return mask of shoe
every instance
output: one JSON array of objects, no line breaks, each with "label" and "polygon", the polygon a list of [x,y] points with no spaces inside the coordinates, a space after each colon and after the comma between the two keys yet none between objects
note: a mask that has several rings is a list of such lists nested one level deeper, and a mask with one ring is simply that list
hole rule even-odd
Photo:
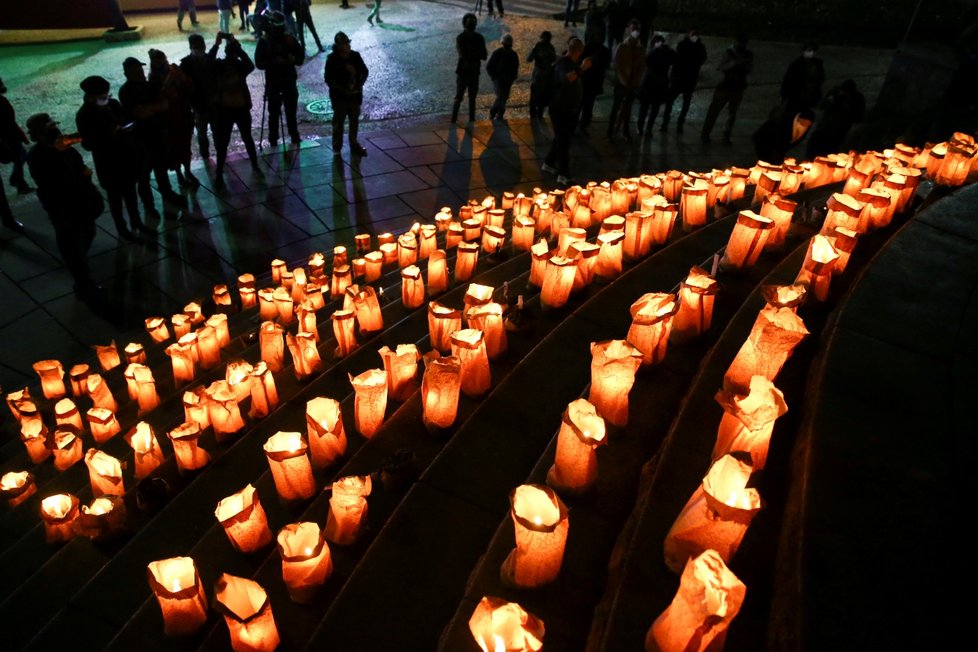
[{"label": "shoe", "polygon": [[367,156],[368,152],[365,148],[358,143],[350,144],[350,150],[353,155],[360,156]]},{"label": "shoe", "polygon": [[325,50],[322,45],[318,45],[318,52],[321,53],[325,52]]},{"label": "shoe", "polygon": [[14,232],[22,234],[26,232],[24,225],[20,222],[12,218],[3,220],[3,226],[8,229]]},{"label": "shoe", "polygon": [[541,166],[541,170],[550,174],[557,174],[557,169],[552,166],[544,162]]},{"label": "shoe", "polygon": [[383,24],[381,23],[385,22],[378,17],[376,20],[378,24]]},{"label": "shoe", "polygon": [[563,185],[565,186],[570,185],[570,179],[566,176],[562,175],[558,175],[556,180],[559,185]]},{"label": "shoe", "polygon": [[193,21],[192,24],[194,26],[199,26],[201,24],[200,21]]},{"label": "shoe", "polygon": [[374,25],[373,21],[372,19],[368,17],[367,20],[367,21],[370,25],[372,28]]}]

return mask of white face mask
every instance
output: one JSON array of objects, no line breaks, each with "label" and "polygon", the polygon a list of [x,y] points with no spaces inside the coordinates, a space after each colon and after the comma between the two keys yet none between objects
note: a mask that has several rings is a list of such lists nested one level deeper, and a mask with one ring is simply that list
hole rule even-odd
[{"label": "white face mask", "polygon": [[661,42],[657,42],[653,44],[653,49],[660,49],[662,44]]},{"label": "white face mask", "polygon": [[808,50],[807,50],[803,52],[803,54],[804,58],[808,59],[812,59],[814,56],[814,51]]},{"label": "white face mask", "polygon": [[103,98],[97,98],[95,102],[97,106],[102,107],[107,106],[109,102],[109,98],[105,97]]},{"label": "white face mask", "polygon": [[690,36],[690,38],[691,42],[696,43],[699,41],[699,37],[694,35],[692,36]]},{"label": "white face mask", "polygon": [[638,39],[640,36],[640,31],[638,30],[634,30],[630,32],[630,36],[634,39]]}]

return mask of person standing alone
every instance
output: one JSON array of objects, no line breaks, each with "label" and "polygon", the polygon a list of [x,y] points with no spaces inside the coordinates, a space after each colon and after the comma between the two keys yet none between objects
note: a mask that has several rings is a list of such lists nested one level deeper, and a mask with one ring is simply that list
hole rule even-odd
[{"label": "person standing alone", "polygon": [[541,169],[546,172],[557,175],[557,183],[565,186],[570,183],[569,160],[569,150],[579,115],[583,94],[583,86],[582,75],[591,67],[591,59],[582,59],[584,44],[578,37],[571,37],[567,52],[559,58],[555,66],[555,87],[550,106],[550,113],[554,134],[552,143]]},{"label": "person standing alone", "polygon": [[468,92],[469,122],[475,121],[476,96],[478,92],[480,73],[482,64],[487,58],[488,54],[484,37],[476,31],[477,21],[476,15],[472,13],[466,13],[462,18],[463,30],[456,38],[456,47],[458,55],[458,60],[456,68],[456,89],[451,118],[453,123],[457,121],[460,107],[464,95]]},{"label": "person standing alone", "polygon": [[731,141],[731,135],[737,112],[747,86],[747,78],[753,67],[753,53],[747,48],[748,40],[747,35],[739,35],[734,45],[726,50],[718,67],[724,76],[716,87],[701,133],[701,140],[708,143],[715,123],[723,107],[728,106],[728,117],[724,132],[724,142],[728,145]]},{"label": "person standing alone", "polygon": [[486,70],[493,83],[495,94],[495,101],[490,111],[490,119],[503,119],[504,114],[512,86],[519,74],[519,56],[513,49],[513,38],[511,34],[505,34],[501,40],[501,46],[494,51],[487,61]]},{"label": "person standing alone", "polygon": [[662,125],[662,130],[666,129],[669,122],[673,106],[678,97],[682,95],[682,103],[676,126],[677,133],[683,133],[683,127],[690,107],[692,96],[698,81],[700,70],[707,57],[706,49],[696,30],[689,30],[685,38],[677,44],[675,58],[671,73],[669,93],[665,106],[665,114]]},{"label": "person standing alone", "polygon": [[333,109],[332,130],[332,142],[334,157],[341,157],[345,121],[349,120],[349,142],[350,152],[356,156],[366,156],[368,151],[358,142],[358,129],[360,112],[363,98],[363,87],[368,77],[369,72],[360,54],[351,49],[350,39],[343,31],[335,33],[333,50],[327,57],[324,69],[324,81],[329,89],[330,101]]},{"label": "person standing alone", "polygon": [[278,146],[280,116],[284,105],[286,126],[293,145],[298,145],[301,141],[297,125],[298,93],[296,68],[304,62],[305,54],[296,38],[286,30],[285,16],[280,12],[269,12],[269,28],[259,41],[255,50],[255,66],[265,72],[265,94],[268,106],[269,142],[272,147]]}]

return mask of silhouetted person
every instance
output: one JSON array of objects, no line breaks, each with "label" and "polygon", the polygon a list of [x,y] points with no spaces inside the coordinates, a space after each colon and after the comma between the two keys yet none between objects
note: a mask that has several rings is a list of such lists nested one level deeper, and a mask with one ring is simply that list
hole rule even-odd
[{"label": "silhouetted person", "polygon": [[161,86],[161,94],[168,106],[165,114],[167,137],[165,145],[165,158],[167,169],[175,172],[180,187],[196,188],[200,185],[190,168],[192,156],[191,147],[194,129],[194,118],[191,103],[193,81],[177,66],[171,64],[163,51],[150,49],[150,69],[149,82]]},{"label": "silhouetted person", "polygon": [[701,131],[701,140],[709,143],[712,130],[717,119],[724,106],[728,106],[728,117],[724,132],[724,142],[729,143],[737,112],[747,86],[747,77],[753,69],[753,53],[747,48],[748,36],[740,35],[734,44],[726,50],[718,67],[724,76],[716,88]]},{"label": "silhouetted person", "polygon": [[127,81],[119,89],[119,100],[126,112],[128,120],[134,122],[136,140],[142,147],[144,161],[140,171],[139,194],[147,215],[158,217],[150,183],[151,172],[163,201],[180,206],[184,199],[172,190],[165,159],[167,103],[161,94],[161,85],[147,81],[144,68],[145,64],[130,56],[122,63]]},{"label": "silhouetted person", "polygon": [[490,19],[495,16],[494,11],[494,3],[499,18],[504,18],[504,10],[502,0],[487,0],[487,15]]},{"label": "silhouetted person", "polygon": [[591,41],[585,44],[582,59],[590,60],[591,64],[582,74],[582,101],[578,127],[578,132],[586,135],[593,118],[593,110],[597,97],[603,94],[605,76],[612,59],[610,50],[604,45],[604,36],[596,33],[591,35]]},{"label": "silhouetted person", "polygon": [[297,33],[300,44],[305,53],[305,31],[307,27],[312,35],[316,44],[319,53],[321,53],[325,51],[318,35],[311,13],[311,0],[299,0],[296,11]]},{"label": "silhouetted person", "polygon": [[781,86],[780,94],[787,113],[792,114],[802,111],[815,108],[821,99],[825,74],[823,60],[816,56],[818,46],[812,42],[803,46],[802,54],[790,63],[785,73]]},{"label": "silhouetted person", "polygon": [[204,38],[198,34],[193,34],[188,37],[191,53],[180,60],[180,68],[190,79],[192,83],[190,98],[190,102],[193,112],[194,123],[197,135],[198,147],[201,158],[206,159],[210,156],[208,133],[214,110],[214,80],[213,61],[208,57]]},{"label": "silhouetted person", "polygon": [[333,48],[326,60],[324,70],[324,80],[329,89],[330,101],[333,109],[332,130],[332,143],[334,156],[341,157],[345,121],[349,120],[349,133],[348,140],[351,154],[358,156],[365,156],[368,152],[358,141],[358,131],[359,119],[363,97],[363,87],[368,77],[369,72],[360,54],[351,49],[350,38],[341,30],[335,34]]},{"label": "silhouetted person", "polygon": [[583,95],[583,87],[582,74],[588,70],[591,64],[590,60],[581,58],[585,46],[578,37],[571,37],[567,52],[558,59],[554,69],[555,83],[554,93],[550,106],[550,115],[554,133],[554,137],[549,151],[541,168],[544,171],[557,175],[557,183],[565,186],[570,183],[569,150],[577,122]]},{"label": "silhouetted person", "polygon": [[480,73],[483,61],[487,59],[488,54],[484,37],[476,31],[477,17],[472,13],[466,13],[462,18],[463,30],[456,38],[456,47],[458,55],[458,60],[456,68],[456,94],[453,102],[452,121],[456,123],[463,96],[468,93],[469,119],[470,123],[475,120],[476,99],[478,92]]},{"label": "silhouetted person", "polygon": [[621,42],[623,37],[628,20],[625,7],[622,4],[621,0],[608,0],[604,6],[603,10],[607,29],[607,45],[610,51],[614,51],[616,45]]},{"label": "silhouetted person", "polygon": [[374,0],[371,10],[367,18],[368,23],[373,27],[375,19],[378,24],[382,24],[383,22],[379,15],[382,2],[382,0]]},{"label": "silhouetted person", "polygon": [[597,0],[588,0],[586,8],[584,22],[585,26],[583,40],[586,46],[591,43],[593,38],[599,37],[603,42],[607,28],[605,12],[598,5]]},{"label": "silhouetted person", "polygon": [[[89,76],[81,82],[80,87],[84,94],[84,103],[76,114],[76,127],[81,138],[82,147],[91,152],[99,184],[105,192],[112,219],[119,237],[129,241],[136,241],[135,231],[156,232],[142,223],[140,216],[137,195],[141,155],[133,133],[134,125],[127,121],[125,111],[118,101],[110,97],[110,83],[100,76]],[[128,227],[123,216],[123,204],[128,213],[129,221]]]},{"label": "silhouetted person", "polygon": [[773,162],[780,162],[785,159],[789,151],[799,143],[808,132],[814,120],[814,111],[807,109],[792,114],[782,110],[775,110],[767,121],[763,123],[753,135],[753,140],[758,160]]},{"label": "silhouetted person", "polygon": [[609,139],[621,132],[627,140],[631,140],[630,125],[632,105],[639,90],[645,71],[645,51],[640,41],[641,25],[637,20],[631,20],[627,25],[624,39],[614,51],[613,68],[615,76],[613,101],[609,119],[607,135]]},{"label": "silhouetted person", "polygon": [[4,160],[3,163],[12,163],[13,167],[9,180],[10,184],[22,195],[34,191],[25,180],[24,174],[27,152],[25,146],[28,142],[26,135],[17,122],[16,112],[13,106],[6,97],[7,88],[4,82],[0,78],[0,148],[5,150],[10,160]]},{"label": "silhouetted person", "polygon": [[246,147],[252,168],[256,171],[260,171],[255,144],[252,133],[252,119],[251,114],[252,100],[246,78],[256,67],[236,39],[232,36],[225,41],[225,58],[218,59],[217,54],[223,39],[219,34],[217,40],[207,56],[213,65],[215,84],[215,111],[213,122],[215,145],[217,152],[217,163],[215,171],[215,190],[224,189],[223,173],[232,131],[236,125]]},{"label": "silhouetted person", "polygon": [[189,13],[192,26],[200,25],[197,19],[195,0],[179,0],[178,5],[177,22],[179,31],[183,31],[183,20],[185,15]]},{"label": "silhouetted person", "polygon": [[248,31],[250,7],[252,0],[236,0],[239,15],[240,23],[239,31]]},{"label": "silhouetted person", "polygon": [[529,110],[531,117],[543,117],[545,110],[549,103],[551,91],[553,84],[553,68],[557,58],[557,54],[552,42],[552,34],[548,31],[542,31],[539,40],[527,56],[527,61],[535,65],[531,76]]},{"label": "silhouetted person", "polygon": [[566,27],[570,24],[576,27],[576,15],[579,9],[580,0],[566,0],[564,16],[564,26]]},{"label": "silhouetted person", "polygon": [[862,122],[865,118],[865,99],[853,80],[847,79],[838,86],[830,90],[822,101],[821,106],[822,112],[809,139],[806,156],[810,160],[816,157],[842,152],[849,131],[854,124]]},{"label": "silhouetted person", "polygon": [[676,54],[671,73],[669,94],[666,101],[665,115],[662,125],[662,130],[666,130],[675,101],[681,94],[682,106],[677,120],[676,129],[677,133],[682,133],[684,124],[699,77],[701,67],[707,58],[706,49],[696,30],[690,30],[685,37],[677,45],[675,50]]},{"label": "silhouetted person", "polygon": [[99,289],[89,275],[87,255],[95,235],[95,221],[104,209],[104,201],[91,180],[91,171],[85,166],[81,155],[66,143],[56,122],[46,112],[30,116],[27,121],[28,132],[34,144],[28,155],[28,164],[31,175],[37,185],[37,195],[54,228],[58,250],[74,280],[74,292],[82,298],[91,298]]},{"label": "silhouetted person", "polygon": [[495,100],[490,110],[490,119],[503,119],[511,88],[519,74],[519,56],[513,49],[513,38],[511,34],[505,34],[501,40],[501,46],[493,51],[486,64],[486,71],[493,83],[495,94]]},{"label": "silhouetted person", "polygon": [[[638,133],[650,138],[652,134],[652,128],[661,106],[666,103],[668,95],[669,72],[675,57],[675,53],[665,42],[665,37],[657,33],[652,40],[646,56],[646,69],[640,88],[640,105],[637,126]],[[665,130],[665,118],[661,129]]]},{"label": "silhouetted person", "polygon": [[305,59],[305,54],[297,39],[287,32],[283,13],[272,11],[269,15],[269,28],[258,42],[255,51],[255,66],[265,72],[265,94],[268,108],[269,142],[272,147],[277,146],[279,137],[279,125],[283,104],[286,124],[292,144],[299,144],[301,140],[297,124],[298,92],[296,67],[301,65]]},{"label": "silhouetted person", "polygon": [[224,33],[230,33],[230,23],[233,11],[233,0],[216,0],[216,6],[218,11],[219,23],[219,32]]}]

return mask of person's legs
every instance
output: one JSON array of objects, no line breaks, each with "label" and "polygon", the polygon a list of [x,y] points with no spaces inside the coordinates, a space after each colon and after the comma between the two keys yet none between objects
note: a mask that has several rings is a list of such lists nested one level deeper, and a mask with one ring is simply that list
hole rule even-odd
[{"label": "person's legs", "polygon": [[469,114],[469,122],[475,121],[476,101],[479,85],[479,75],[476,74],[468,79],[467,87]]},{"label": "person's legs", "polygon": [[27,152],[23,145],[20,144],[15,146],[14,153],[13,168],[9,180],[11,185],[18,189],[19,193],[23,193],[32,190],[25,180],[24,169],[27,157]]},{"label": "person's legs", "polygon": [[223,181],[222,177],[232,130],[234,121],[229,109],[219,109],[212,124],[212,128],[216,153],[216,161],[215,176],[217,180],[217,186],[223,185]]},{"label": "person's legs", "polygon": [[205,159],[210,157],[210,148],[208,136],[208,127],[209,123],[208,116],[203,110],[194,110],[194,119],[197,136],[199,155]]},{"label": "person's legs", "polygon": [[15,219],[6,196],[6,192],[2,180],[0,176],[0,222],[5,227],[19,233],[24,233],[24,225]]},{"label": "person's legs", "polygon": [[617,124],[622,105],[626,92],[624,86],[616,82],[613,89],[613,98],[612,105],[609,116],[609,122],[607,132],[609,138],[613,137],[617,131]]},{"label": "person's legs", "polygon": [[76,292],[88,290],[93,284],[89,274],[87,254],[94,237],[94,221],[88,221],[86,226],[74,223],[68,216],[64,218],[52,218],[58,250],[74,280]]},{"label": "person's legs", "polygon": [[343,144],[344,126],[348,111],[349,105],[346,101],[340,100],[333,102],[332,133],[332,145],[334,154],[340,154]]},{"label": "person's legs", "polygon": [[[253,169],[259,170],[257,151],[252,132],[252,117],[249,109],[239,109],[235,111],[234,123],[237,127],[240,135],[245,146]],[[228,135],[230,137],[230,128]]]},{"label": "person's legs", "polygon": [[743,92],[739,92],[730,94],[728,104],[728,114],[726,126],[724,133],[725,140],[729,141],[731,136],[734,123],[739,106],[743,97]]},{"label": "person's legs", "polygon": [[635,93],[631,90],[626,90],[622,100],[622,104],[620,112],[620,123],[622,127],[622,132],[626,140],[631,139],[631,119],[632,109],[635,99]]},{"label": "person's legs", "polygon": [[501,111],[503,104],[503,83],[497,79],[492,80],[495,96],[493,104],[490,110],[490,118],[494,120],[497,114],[501,115]]},{"label": "person's legs", "polygon": [[[643,99],[639,103],[639,108],[636,129],[638,134],[641,135],[645,133],[645,121],[648,114],[650,105],[647,101]],[[653,119],[650,123],[654,121],[654,115]]]},{"label": "person's legs", "polygon": [[230,26],[231,10],[219,10],[219,31],[226,33],[230,31]]},{"label": "person's legs", "polygon": [[293,85],[283,90],[282,94],[285,110],[286,124],[292,144],[297,144],[301,141],[297,123],[297,109],[299,94],[297,87]]},{"label": "person's legs", "polygon": [[694,85],[690,85],[682,90],[682,107],[677,122],[677,130],[681,132],[684,123],[689,110],[694,89]]},{"label": "person's legs", "polygon": [[351,149],[355,154],[361,147],[358,141],[359,118],[361,107],[361,102],[352,102],[347,109],[347,114],[349,122],[349,132],[348,141]]},{"label": "person's legs", "polygon": [[513,81],[506,81],[501,84],[501,86],[499,98],[500,106],[497,112],[497,117],[502,118],[506,109],[511,91]]},{"label": "person's legs", "polygon": [[719,115],[722,109],[728,102],[728,95],[724,90],[716,89],[707,112],[701,132],[701,136],[703,140],[709,140],[712,130]]},{"label": "person's legs", "polygon": [[456,92],[453,100],[452,117],[452,122],[456,122],[457,120],[460,107],[467,85],[467,81],[464,75],[460,74],[456,74]]},{"label": "person's legs", "polygon": [[304,23],[308,28],[312,35],[317,46],[318,52],[323,52],[324,50],[313,21],[311,14],[307,8],[304,18]]},{"label": "person's legs", "polygon": [[586,92],[583,95],[579,121],[578,126],[578,131],[585,134],[587,129],[590,125],[593,118],[593,109],[597,96],[592,93]]},{"label": "person's legs", "polygon": [[281,118],[282,102],[282,93],[281,89],[270,84],[266,84],[266,93],[268,112],[268,125],[269,141],[270,145],[274,147],[278,144],[279,136],[279,126]]},{"label": "person's legs", "polygon": [[121,192],[117,189],[110,189],[102,187],[105,192],[106,200],[109,209],[110,215],[113,221],[118,235],[124,239],[131,239],[132,235],[123,217],[123,198]]}]

